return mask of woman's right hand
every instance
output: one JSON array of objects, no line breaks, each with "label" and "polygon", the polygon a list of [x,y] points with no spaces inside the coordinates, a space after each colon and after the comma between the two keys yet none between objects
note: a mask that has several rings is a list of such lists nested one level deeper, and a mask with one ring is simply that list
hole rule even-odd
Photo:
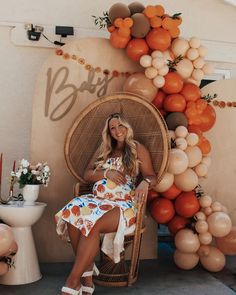
[{"label": "woman's right hand", "polygon": [[126,183],[127,181],[124,174],[122,172],[112,169],[110,170],[108,170],[106,174],[107,178],[112,181],[118,185],[122,185]]}]

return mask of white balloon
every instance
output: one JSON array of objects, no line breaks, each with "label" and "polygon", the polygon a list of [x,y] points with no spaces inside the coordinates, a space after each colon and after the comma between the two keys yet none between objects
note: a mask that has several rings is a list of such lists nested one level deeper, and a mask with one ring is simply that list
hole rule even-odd
[{"label": "white balloon", "polygon": [[188,133],[188,129],[184,126],[179,126],[175,129],[175,133],[177,137],[181,137],[184,138],[186,137]]},{"label": "white balloon", "polygon": [[175,139],[175,141],[176,147],[182,150],[185,150],[187,147],[187,143],[186,139],[179,137]]},{"label": "white balloon", "polygon": [[199,57],[199,53],[197,49],[193,48],[192,48],[188,49],[188,50],[186,55],[188,59],[193,61],[194,60],[198,58]]},{"label": "white balloon", "polygon": [[212,64],[208,63],[206,63],[202,68],[203,72],[207,75],[212,74],[214,71],[214,66]]},{"label": "white balloon", "polygon": [[153,84],[158,88],[160,88],[164,86],[165,82],[165,78],[163,76],[157,75],[153,80]]},{"label": "white balloon", "polygon": [[197,212],[194,216],[197,220],[204,220],[205,222],[206,219],[206,215],[202,212],[201,211]]},{"label": "white balloon", "polygon": [[159,69],[163,67],[165,65],[164,60],[163,58],[157,57],[153,59],[152,62],[152,66],[157,69]]},{"label": "white balloon", "polygon": [[223,211],[222,208],[222,206],[220,202],[214,201],[211,206],[213,212],[218,212]]},{"label": "white balloon", "polygon": [[180,55],[185,56],[186,53],[190,46],[188,41],[185,39],[181,38],[177,38],[172,42],[171,49],[172,51],[175,56],[176,57]]},{"label": "white balloon", "polygon": [[199,233],[203,233],[207,232],[208,228],[208,224],[207,222],[203,220],[200,220],[196,222],[195,227],[196,231]]},{"label": "white balloon", "polygon": [[175,175],[174,180],[175,185],[181,190],[185,192],[188,192],[194,189],[198,184],[198,177],[196,173],[190,168],[188,168],[182,173],[178,175]]},{"label": "white balloon", "polygon": [[197,165],[194,170],[195,170],[195,171],[199,178],[200,177],[205,177],[207,175],[208,171],[208,166],[206,164],[202,163],[201,163]]},{"label": "white balloon", "polygon": [[156,185],[154,189],[158,192],[163,192],[167,190],[173,185],[174,181],[174,175],[170,173],[166,172],[163,176],[163,177],[160,182],[160,183]]},{"label": "white balloon", "polygon": [[152,57],[149,55],[143,55],[140,59],[140,65],[146,68],[151,66],[152,62]]},{"label": "white balloon", "polygon": [[189,59],[185,58],[183,58],[177,65],[175,68],[176,68],[176,70],[180,76],[184,79],[186,79],[190,77],[192,73],[194,68],[192,63]]},{"label": "white balloon", "polygon": [[199,48],[201,44],[201,43],[200,39],[196,37],[192,37],[189,41],[190,46],[193,48]]},{"label": "white balloon", "polygon": [[169,67],[166,65],[165,65],[158,70],[158,75],[165,76],[169,71]]},{"label": "white balloon", "polygon": [[198,49],[199,55],[199,56],[204,57],[207,53],[207,48],[201,45]]},{"label": "white balloon", "polygon": [[152,79],[156,77],[158,72],[157,71],[154,67],[150,67],[146,68],[145,72],[145,76],[149,79]]},{"label": "white balloon", "polygon": [[187,168],[188,166],[188,158],[184,151],[181,150],[177,148],[173,148],[175,149],[171,149],[169,155],[169,159],[168,172],[173,174],[176,175],[183,173]]},{"label": "white balloon", "polygon": [[163,57],[163,53],[161,51],[157,50],[153,51],[151,55],[153,59],[154,58],[155,58],[159,57],[162,58]]},{"label": "white balloon", "polygon": [[211,160],[212,161],[210,156],[203,156],[201,163],[206,164],[209,168],[211,164]]},{"label": "white balloon", "polygon": [[199,234],[198,237],[201,244],[205,245],[209,245],[212,241],[213,237],[212,236],[209,232],[206,232]]},{"label": "white balloon", "polygon": [[187,144],[190,146],[194,146],[197,145],[197,144],[199,140],[199,138],[197,134],[193,133],[189,133],[186,137]]},{"label": "white balloon", "polygon": [[187,154],[189,161],[189,167],[192,168],[196,166],[201,162],[202,158],[202,153],[199,147],[197,146],[188,146],[185,151],[186,155]]},{"label": "white balloon", "polygon": [[212,203],[212,198],[208,195],[203,195],[205,196],[201,196],[199,200],[200,206],[203,208],[210,207]]},{"label": "white balloon", "polygon": [[198,58],[194,60],[193,64],[196,69],[202,69],[205,64],[205,62],[203,58],[202,57],[198,57]]},{"label": "white balloon", "polygon": [[204,72],[200,69],[196,69],[196,67],[193,71],[191,76],[193,76],[191,77],[197,81],[202,80],[204,76]]}]

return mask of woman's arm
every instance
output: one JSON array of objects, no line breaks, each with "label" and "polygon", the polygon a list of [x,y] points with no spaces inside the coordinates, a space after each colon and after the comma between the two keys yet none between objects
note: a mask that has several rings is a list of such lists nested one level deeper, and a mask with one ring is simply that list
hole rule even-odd
[{"label": "woman's arm", "polygon": [[143,178],[136,188],[135,193],[136,197],[140,200],[144,200],[146,197],[149,189],[152,189],[156,184],[156,175],[152,164],[151,157],[149,152],[144,145],[143,145],[139,143],[137,145],[137,152],[138,158],[140,162],[140,171],[142,175]]}]

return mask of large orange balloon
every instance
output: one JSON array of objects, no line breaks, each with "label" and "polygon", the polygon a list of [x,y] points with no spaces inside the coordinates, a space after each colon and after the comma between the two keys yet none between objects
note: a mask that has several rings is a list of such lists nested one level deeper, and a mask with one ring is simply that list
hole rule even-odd
[{"label": "large orange balloon", "polygon": [[224,254],[229,255],[236,255],[236,226],[233,226],[231,230],[226,236],[218,238],[215,239],[216,243],[217,246],[219,250],[223,252]]},{"label": "large orange balloon", "polygon": [[183,80],[178,73],[174,72],[169,72],[168,74],[164,76],[165,80],[165,84],[162,88],[162,89],[165,93],[170,94],[178,93],[182,90],[184,82],[183,81]]},{"label": "large orange balloon", "polygon": [[148,54],[149,50],[149,48],[145,40],[143,39],[133,39],[129,41],[126,48],[126,53],[128,57],[135,61],[139,61],[140,57],[143,55]]},{"label": "large orange balloon", "polygon": [[164,192],[161,193],[162,196],[168,199],[172,200],[176,198],[181,192],[181,190],[177,188],[175,184],[173,184],[169,189]]},{"label": "large orange balloon", "polygon": [[[215,111],[211,105],[207,104],[207,105],[203,111],[198,114],[198,118],[200,119],[200,122],[196,122],[195,124],[194,120],[191,124],[192,125],[198,125],[196,126],[200,128],[200,130],[204,132],[210,130],[213,126],[215,123],[216,119],[216,115]],[[188,117],[187,113],[186,116]]]},{"label": "large orange balloon", "polygon": [[111,33],[110,38],[110,43],[111,43],[113,47],[118,48],[125,48],[127,45],[131,37],[130,36],[126,37],[124,37],[120,35],[119,36],[118,30],[115,30]]},{"label": "large orange balloon", "polygon": [[181,89],[181,94],[185,97],[186,101],[197,101],[195,100],[200,99],[201,95],[201,91],[199,87],[194,84],[190,83],[185,83],[182,90]]},{"label": "large orange balloon", "polygon": [[170,47],[171,43],[171,37],[168,31],[162,28],[156,28],[154,29],[153,29],[147,34],[146,39],[148,45],[151,49],[163,51],[167,50]]},{"label": "large orange balloon", "polygon": [[174,207],[172,202],[170,200],[163,198],[156,198],[158,199],[154,199],[150,206],[150,211],[153,218],[159,223],[160,223],[164,224],[169,222],[173,217],[175,213]]},{"label": "large orange balloon", "polygon": [[124,91],[134,93],[143,96],[146,100],[150,102],[156,97],[158,90],[153,84],[151,80],[147,78],[146,77],[143,73],[135,73],[128,77],[125,82],[123,88]]},{"label": "large orange balloon", "polygon": [[179,94],[172,94],[167,96],[166,96],[163,103],[164,109],[169,112],[183,112],[185,109],[186,105],[186,101],[183,95]]},{"label": "large orange balloon", "polygon": [[194,192],[192,191],[188,192],[184,192],[179,195],[175,201],[175,207],[176,211],[180,216],[187,217],[191,217],[200,210],[200,205],[198,200]]},{"label": "large orange balloon", "polygon": [[210,140],[208,140],[203,136],[201,136],[197,145],[200,149],[203,155],[205,155],[209,153],[210,153],[211,149],[211,145],[209,141]]},{"label": "large orange balloon", "polygon": [[152,102],[152,104],[154,104],[159,110],[162,109],[163,105],[164,97],[165,99],[166,95],[163,91],[159,90],[156,96]]}]

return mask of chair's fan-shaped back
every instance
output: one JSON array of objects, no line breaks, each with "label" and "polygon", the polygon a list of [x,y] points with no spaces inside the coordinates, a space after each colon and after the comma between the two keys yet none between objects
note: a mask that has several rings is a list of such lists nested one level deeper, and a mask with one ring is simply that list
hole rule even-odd
[{"label": "chair's fan-shaped back", "polygon": [[73,175],[80,181],[84,182],[83,176],[86,168],[91,158],[101,143],[101,134],[106,120],[109,115],[116,112],[122,113],[131,125],[134,131],[135,139],[145,145],[150,152],[153,164],[158,180],[160,180],[167,166],[169,146],[167,129],[164,120],[158,111],[149,103],[139,96],[128,93],[117,93],[97,100],[84,109],[79,115],[70,129],[67,135],[65,143],[65,156],[68,168]]}]

